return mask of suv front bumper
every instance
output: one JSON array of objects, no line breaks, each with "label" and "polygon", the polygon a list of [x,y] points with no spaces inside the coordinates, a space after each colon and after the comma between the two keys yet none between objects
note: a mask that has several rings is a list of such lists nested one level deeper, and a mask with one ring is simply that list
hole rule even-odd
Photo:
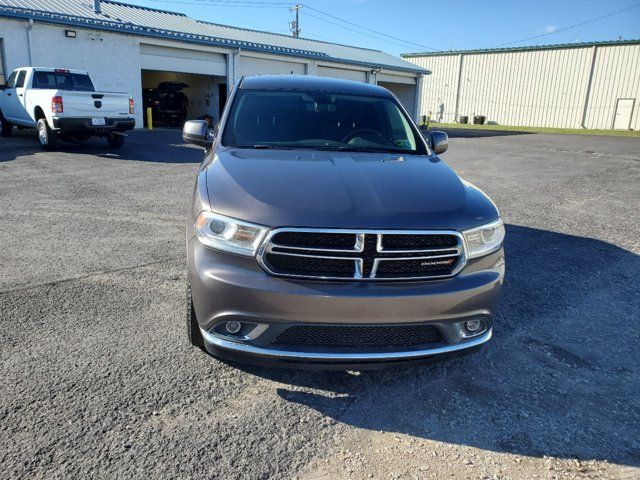
[{"label": "suv front bumper", "polygon": [[[491,338],[493,316],[499,300],[504,274],[504,255],[502,250],[482,258],[469,261],[458,275],[449,279],[405,282],[401,281],[309,281],[269,276],[258,264],[255,258],[241,257],[211,250],[192,238],[188,244],[189,277],[195,311],[207,350],[213,355],[227,359],[259,364],[342,368],[410,362],[465,353],[477,349]],[[402,347],[339,349],[321,346],[307,347],[276,346],[272,344],[277,335],[292,325],[402,325],[431,324],[441,332],[442,342]],[[488,326],[483,333],[469,338],[461,335],[457,324],[471,318],[482,318]],[[233,320],[260,326],[248,335],[235,336],[222,332],[220,325]]]}]

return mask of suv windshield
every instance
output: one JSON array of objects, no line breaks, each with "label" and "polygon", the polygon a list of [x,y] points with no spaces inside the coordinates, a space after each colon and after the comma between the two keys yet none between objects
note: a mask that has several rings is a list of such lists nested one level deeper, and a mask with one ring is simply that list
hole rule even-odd
[{"label": "suv windshield", "polygon": [[426,149],[403,112],[391,98],[383,97],[296,90],[239,90],[230,111],[221,143],[226,146],[249,148],[296,148],[426,154]]},{"label": "suv windshield", "polygon": [[32,88],[39,89],[53,89],[79,91],[88,91],[93,92],[95,90],[89,76],[85,74],[79,74],[67,72],[61,72],[35,71],[32,84]]}]

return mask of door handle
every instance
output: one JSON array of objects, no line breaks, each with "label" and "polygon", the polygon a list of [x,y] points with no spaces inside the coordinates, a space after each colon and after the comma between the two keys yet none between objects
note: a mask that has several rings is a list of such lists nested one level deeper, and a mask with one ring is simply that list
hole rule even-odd
[{"label": "door handle", "polygon": [[11,96],[11,93],[7,92],[7,96]]},{"label": "door handle", "polygon": [[22,97],[24,95],[22,94],[18,94],[18,96]]}]

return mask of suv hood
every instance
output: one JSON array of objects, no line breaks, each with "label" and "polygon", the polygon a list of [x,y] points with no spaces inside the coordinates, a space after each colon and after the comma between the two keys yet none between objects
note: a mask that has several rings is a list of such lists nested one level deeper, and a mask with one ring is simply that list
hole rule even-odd
[{"label": "suv hood", "polygon": [[353,153],[282,150],[228,149],[220,148],[207,168],[207,189],[212,210],[228,216],[272,227],[292,227],[398,229],[466,229],[497,219],[498,213],[496,207],[480,190],[467,183],[463,183],[451,168],[436,157],[399,155],[375,153]]},{"label": "suv hood", "polygon": [[166,81],[164,82],[160,82],[156,89],[157,91],[162,92],[178,92],[190,86],[182,82],[170,81]]}]

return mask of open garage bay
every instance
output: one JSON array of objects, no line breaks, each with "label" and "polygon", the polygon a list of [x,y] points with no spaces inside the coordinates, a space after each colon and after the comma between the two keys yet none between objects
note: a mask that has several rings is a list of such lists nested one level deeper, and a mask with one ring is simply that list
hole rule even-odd
[{"label": "open garage bay", "polygon": [[226,365],[188,346],[185,331],[185,253],[184,220],[202,152],[182,144],[177,131],[161,130],[133,132],[121,152],[107,151],[100,142],[63,146],[62,152],[39,152],[31,131],[0,139],[0,362],[0,468],[3,478],[133,478],[137,477],[286,478],[534,478],[637,478],[640,474],[640,359],[639,355],[640,269],[640,138],[482,133],[467,139],[452,132],[450,150],[443,157],[465,178],[481,187],[496,201],[507,226],[507,275],[503,301],[492,341],[476,355],[428,366],[365,372],[293,372]]}]

